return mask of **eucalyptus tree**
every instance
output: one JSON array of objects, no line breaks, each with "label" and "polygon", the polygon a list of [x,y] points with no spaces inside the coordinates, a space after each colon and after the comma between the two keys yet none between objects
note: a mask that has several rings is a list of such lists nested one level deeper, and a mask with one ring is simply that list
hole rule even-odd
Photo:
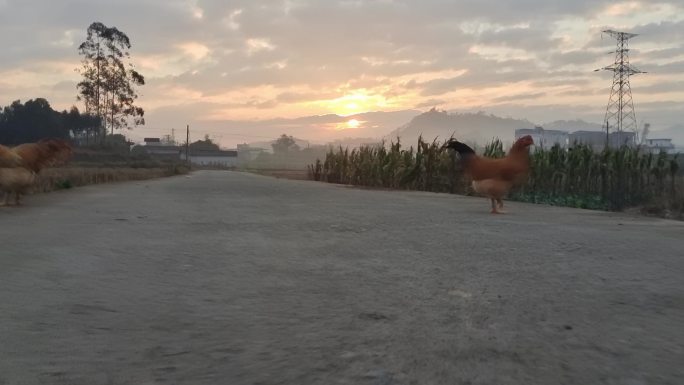
[{"label": "eucalyptus tree", "polygon": [[83,56],[82,65],[79,71],[83,78],[77,85],[78,93],[78,99],[84,102],[87,113],[95,115],[101,118],[103,125],[104,133],[108,129],[113,135],[114,129],[129,128],[132,120],[133,125],[139,125],[144,124],[144,110],[135,104],[137,97],[136,87],[144,85],[145,81],[143,75],[136,71],[130,60],[129,50],[131,46],[129,37],[123,32],[114,27],[109,27],[99,22],[94,22],[87,28],[87,38],[78,48],[79,55]]}]

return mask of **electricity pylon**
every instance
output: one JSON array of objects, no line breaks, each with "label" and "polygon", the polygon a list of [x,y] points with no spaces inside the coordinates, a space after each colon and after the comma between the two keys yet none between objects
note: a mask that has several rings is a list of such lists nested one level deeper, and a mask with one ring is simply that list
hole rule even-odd
[{"label": "electricity pylon", "polygon": [[615,30],[605,30],[601,32],[608,34],[617,39],[617,47],[615,51],[615,60],[613,64],[602,68],[596,69],[595,71],[605,70],[614,72],[613,82],[604,120],[604,126],[607,132],[611,129],[618,132],[618,146],[623,144],[621,139],[621,132],[626,131],[637,132],[637,123],[634,109],[630,83],[630,76],[635,74],[646,73],[630,65],[629,60],[629,39],[638,35],[632,33],[613,31]]}]

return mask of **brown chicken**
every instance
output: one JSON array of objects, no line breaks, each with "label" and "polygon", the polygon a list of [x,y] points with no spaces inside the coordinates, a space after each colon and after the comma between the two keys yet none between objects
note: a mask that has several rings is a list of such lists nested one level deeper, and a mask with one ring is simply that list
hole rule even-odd
[{"label": "brown chicken", "polygon": [[5,146],[0,144],[0,168],[11,167],[16,167],[22,164],[22,160],[20,156],[14,152],[13,152],[11,148]]},{"label": "brown chicken", "polygon": [[70,157],[72,152],[71,147],[65,140],[57,139],[49,139],[31,143],[24,143],[11,148],[12,152],[21,158],[21,166],[37,173],[42,169],[65,161]]},{"label": "brown chicken", "polygon": [[529,170],[529,158],[528,149],[530,145],[534,144],[531,136],[527,135],[520,138],[515,142],[506,157],[495,159],[477,155],[474,150],[465,144],[453,139],[447,142],[444,147],[456,150],[460,155],[465,172],[471,176],[473,189],[477,192],[491,199],[492,213],[498,214],[503,207],[503,198],[513,186],[524,181]]},{"label": "brown chicken", "polygon": [[11,195],[14,194],[15,198],[15,204],[20,204],[21,196],[27,192],[31,185],[35,182],[37,174],[44,168],[64,162],[72,155],[71,147],[66,141],[58,139],[50,139],[32,143],[26,143],[10,148],[0,145],[0,191],[4,192],[5,196],[3,201],[0,205],[8,205]]},{"label": "brown chicken", "polygon": [[0,168],[0,189],[4,194],[4,198],[2,202],[0,202],[0,206],[6,206],[10,204],[10,199],[13,193],[14,194],[16,206],[21,204],[21,196],[26,193],[36,180],[37,173],[23,167],[15,167],[11,168]]}]

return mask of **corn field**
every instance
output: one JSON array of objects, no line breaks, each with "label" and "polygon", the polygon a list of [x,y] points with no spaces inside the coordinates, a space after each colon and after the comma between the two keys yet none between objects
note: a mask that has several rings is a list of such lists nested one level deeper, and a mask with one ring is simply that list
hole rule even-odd
[{"label": "corn field", "polygon": [[672,157],[664,152],[657,154],[640,152],[637,148],[623,147],[616,149],[608,148],[599,153],[595,152],[588,146],[576,145],[565,151],[558,146],[545,151],[537,151],[531,155],[531,168],[528,183],[513,194],[514,198],[536,202],[545,202],[557,200],[559,204],[578,207],[620,210],[628,207],[646,204],[654,200],[664,200],[681,205],[684,200],[678,185],[681,180],[677,156]]},{"label": "corn field", "polygon": [[[644,153],[635,148],[624,147],[617,149],[608,148],[598,153],[584,145],[576,145],[567,150],[557,146],[547,150],[537,150],[530,155],[531,166],[528,181],[510,193],[509,199],[593,209],[618,210],[659,200],[667,203],[669,209],[684,214],[684,194],[682,190],[680,170],[677,158],[664,153],[658,154]],[[442,143],[437,141],[427,142],[419,138],[416,147],[402,148],[401,141],[392,142],[388,145],[364,146],[352,150],[340,148],[329,150],[324,161],[318,160],[308,167],[309,179],[334,183],[383,188],[471,194],[470,183],[460,167],[457,154],[451,151],[441,150]],[[501,140],[495,139],[482,150],[482,156],[501,157],[506,154]]]},{"label": "corn field", "polygon": [[441,144],[436,141],[426,142],[420,137],[416,148],[402,149],[400,140],[393,142],[387,147],[383,145],[377,146],[365,146],[351,150],[339,148],[335,151],[331,149],[327,154],[324,162],[317,160],[315,164],[309,166],[309,178],[315,180],[336,183],[385,188],[457,193],[464,192],[464,181],[459,177],[462,173],[456,161],[456,155],[445,151],[441,151]]}]

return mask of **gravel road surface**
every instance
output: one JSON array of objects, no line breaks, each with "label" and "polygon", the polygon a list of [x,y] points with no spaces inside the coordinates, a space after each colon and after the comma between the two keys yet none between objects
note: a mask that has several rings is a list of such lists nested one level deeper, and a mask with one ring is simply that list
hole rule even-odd
[{"label": "gravel road surface", "polygon": [[635,385],[684,383],[684,223],[619,214],[507,202],[508,215],[492,216],[486,199],[431,193],[365,190],[320,183],[288,180],[235,172],[201,171],[189,175],[150,181],[95,186],[27,197],[24,207],[0,208],[0,385],[29,384],[107,385],[120,384],[359,384],[363,385],[426,384],[596,384]]}]

